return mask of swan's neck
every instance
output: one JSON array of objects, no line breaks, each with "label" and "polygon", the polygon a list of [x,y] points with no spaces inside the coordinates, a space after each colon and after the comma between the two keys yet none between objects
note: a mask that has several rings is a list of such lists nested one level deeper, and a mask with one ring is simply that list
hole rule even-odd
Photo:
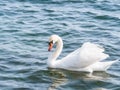
[{"label": "swan's neck", "polygon": [[56,60],[62,51],[63,46],[63,42],[61,38],[60,37],[56,43],[56,49],[54,53],[48,58],[48,66],[51,67],[55,67]]}]

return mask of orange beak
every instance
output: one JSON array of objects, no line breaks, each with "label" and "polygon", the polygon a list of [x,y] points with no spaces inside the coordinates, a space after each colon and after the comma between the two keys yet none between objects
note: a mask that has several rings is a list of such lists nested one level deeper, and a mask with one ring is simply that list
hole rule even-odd
[{"label": "orange beak", "polygon": [[52,51],[51,50],[53,46],[53,43],[49,43],[48,51]]}]

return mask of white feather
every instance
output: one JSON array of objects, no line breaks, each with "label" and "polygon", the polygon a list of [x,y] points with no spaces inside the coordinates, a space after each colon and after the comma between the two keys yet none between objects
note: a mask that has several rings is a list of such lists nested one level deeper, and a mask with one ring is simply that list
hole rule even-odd
[{"label": "white feather", "polygon": [[52,40],[57,43],[57,47],[55,52],[54,52],[50,58],[48,58],[48,67],[55,68],[60,68],[69,70],[78,71],[92,72],[95,71],[104,71],[109,68],[112,64],[116,62],[117,61],[112,61],[100,62],[103,60],[107,58],[108,56],[109,58],[109,55],[104,53],[104,48],[100,47],[99,45],[88,42],[85,43],[79,48],[73,52],[69,54],[65,57],[60,60],[56,60],[58,56],[59,56],[61,52],[63,47],[63,43],[61,38],[60,37],[56,35],[52,35],[49,40],[51,41]]}]

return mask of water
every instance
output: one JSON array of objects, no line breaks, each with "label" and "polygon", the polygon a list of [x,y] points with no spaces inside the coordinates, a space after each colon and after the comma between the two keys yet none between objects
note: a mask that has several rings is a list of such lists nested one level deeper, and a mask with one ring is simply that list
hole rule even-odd
[{"label": "water", "polygon": [[94,72],[92,77],[88,74],[80,72],[75,72],[64,70],[52,69],[48,69],[46,63],[49,52],[47,51],[48,47],[48,40],[49,36],[53,34],[57,34],[62,37],[64,42],[64,46],[63,51],[59,58],[61,58],[65,56],[74,50],[80,47],[83,43],[88,41],[102,45],[106,50],[105,52],[111,56],[107,60],[109,61],[119,59],[120,53],[120,1],[118,0],[0,0],[0,90],[120,90],[120,61],[112,65],[107,72]]}]

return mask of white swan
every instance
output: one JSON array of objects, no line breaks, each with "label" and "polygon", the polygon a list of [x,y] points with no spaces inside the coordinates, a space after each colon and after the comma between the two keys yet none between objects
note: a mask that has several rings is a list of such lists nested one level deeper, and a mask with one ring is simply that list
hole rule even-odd
[{"label": "white swan", "polygon": [[56,49],[54,53],[49,57],[48,58],[48,62],[47,60],[48,67],[53,68],[58,68],[70,70],[75,71],[79,71],[90,72],[92,73],[94,71],[103,71],[107,70],[110,66],[112,64],[118,60],[112,61],[108,61],[104,62],[101,60],[103,60],[110,56],[104,53],[103,54],[104,50],[104,49],[99,46],[95,44],[93,44],[89,42],[84,43],[81,47],[82,48],[79,48],[65,57],[60,60],[56,60],[57,58],[60,54],[62,50],[63,46],[63,42],[61,38],[57,35],[52,35],[49,39],[49,46],[48,50],[49,52],[52,48],[54,43],[55,44],[56,42]]}]

